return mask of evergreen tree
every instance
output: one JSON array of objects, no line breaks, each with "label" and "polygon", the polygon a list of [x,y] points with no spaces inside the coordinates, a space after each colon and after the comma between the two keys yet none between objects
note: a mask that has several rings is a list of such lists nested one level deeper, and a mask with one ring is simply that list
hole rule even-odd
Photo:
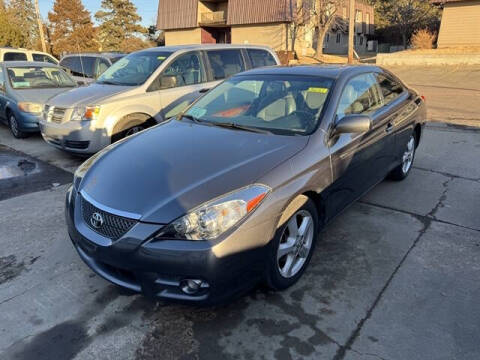
[{"label": "evergreen tree", "polygon": [[440,23],[440,10],[436,7],[428,0],[370,0],[369,2],[375,7],[375,17],[376,33],[387,40],[399,37],[402,45],[407,46],[413,33],[420,29],[428,29],[433,32],[437,31]]},{"label": "evergreen tree", "polygon": [[137,44],[139,39],[134,36],[139,33],[144,34],[147,32],[139,23],[142,19],[137,13],[137,9],[130,0],[102,0],[102,10],[98,11],[95,15],[96,20],[100,23],[99,30],[99,40],[103,51],[113,51],[126,50],[125,45],[131,40]]},{"label": "evergreen tree", "polygon": [[2,2],[0,4],[0,46],[20,47],[24,46],[27,40],[25,35],[18,26],[16,26],[12,20],[12,16]]},{"label": "evergreen tree", "polygon": [[31,49],[36,45],[39,35],[38,26],[36,18],[35,7],[33,0],[10,0],[8,4],[8,13],[10,17],[10,21],[23,32],[25,40],[21,45],[21,47],[25,47]]},{"label": "evergreen tree", "polygon": [[98,51],[98,45],[95,38],[96,32],[91,19],[90,12],[86,10],[80,0],[55,0],[53,11],[48,14],[48,18],[50,23],[50,39],[54,54],[58,55],[67,52]]}]

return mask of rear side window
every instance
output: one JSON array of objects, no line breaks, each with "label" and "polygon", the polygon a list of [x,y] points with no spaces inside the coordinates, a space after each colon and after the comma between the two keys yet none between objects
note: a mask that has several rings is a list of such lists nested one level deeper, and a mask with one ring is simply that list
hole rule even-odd
[{"label": "rear side window", "polygon": [[253,68],[269,66],[277,65],[275,59],[270,52],[264,50],[254,49],[247,49],[248,54]]},{"label": "rear side window", "polygon": [[95,76],[97,77],[104,73],[110,66],[110,64],[107,60],[102,58],[98,58],[95,70]]},{"label": "rear side window", "polygon": [[75,76],[93,78],[94,74],[95,57],[89,56],[73,56],[63,59],[60,64],[60,65],[67,68],[71,71],[72,75]]},{"label": "rear side window", "polygon": [[227,78],[237,73],[244,71],[245,67],[241,53],[241,51],[232,49],[233,50],[211,50],[207,52],[207,54],[210,64],[214,79],[215,80],[219,80]]},{"label": "rear side window", "polygon": [[27,56],[25,53],[17,52],[6,52],[4,55],[4,61],[27,61]]},{"label": "rear side window", "polygon": [[383,74],[376,74],[378,83],[380,87],[381,91],[383,95],[385,105],[391,102],[396,99],[399,95],[403,93],[404,90],[402,85],[398,82],[391,78]]},{"label": "rear side window", "polygon": [[32,54],[32,56],[34,61],[45,62],[55,64],[57,64],[57,61],[56,61],[51,57],[47,55],[43,54],[36,53]]}]

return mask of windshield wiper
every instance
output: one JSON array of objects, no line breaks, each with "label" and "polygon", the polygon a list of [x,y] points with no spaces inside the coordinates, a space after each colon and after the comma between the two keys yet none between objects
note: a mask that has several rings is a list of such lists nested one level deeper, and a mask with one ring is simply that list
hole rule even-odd
[{"label": "windshield wiper", "polygon": [[119,83],[106,80],[104,81],[99,81],[96,83],[100,84],[115,85],[122,85]]},{"label": "windshield wiper", "polygon": [[212,122],[211,121],[212,125],[231,129],[246,131],[257,133],[269,134],[273,133],[267,130],[254,127],[244,126],[246,125],[241,125],[231,122],[233,123],[225,122]]},{"label": "windshield wiper", "polygon": [[177,118],[177,120],[181,121],[183,117],[190,120],[196,123],[211,123],[208,121],[206,121],[193,116],[188,114],[180,114]]}]

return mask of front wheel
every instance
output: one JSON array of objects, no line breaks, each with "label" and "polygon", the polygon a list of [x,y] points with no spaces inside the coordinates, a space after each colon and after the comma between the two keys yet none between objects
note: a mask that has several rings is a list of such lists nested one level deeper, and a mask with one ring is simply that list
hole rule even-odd
[{"label": "front wheel", "polygon": [[267,271],[267,282],[270,287],[275,290],[282,290],[291,286],[299,280],[309,263],[318,237],[318,214],[313,201],[308,199],[305,204],[292,215],[287,222],[278,229],[272,244]]},{"label": "front wheel", "polygon": [[19,139],[24,138],[28,136],[28,134],[24,132],[19,129],[19,125],[17,120],[14,114],[13,113],[9,115],[9,122],[8,120],[10,130],[12,134],[14,137]]},{"label": "front wheel", "polygon": [[414,134],[412,134],[409,139],[406,145],[404,152],[402,156],[402,163],[394,169],[392,171],[389,177],[393,180],[400,181],[405,179],[409,174],[411,170],[415,156],[416,146],[417,146],[417,142],[416,138]]}]

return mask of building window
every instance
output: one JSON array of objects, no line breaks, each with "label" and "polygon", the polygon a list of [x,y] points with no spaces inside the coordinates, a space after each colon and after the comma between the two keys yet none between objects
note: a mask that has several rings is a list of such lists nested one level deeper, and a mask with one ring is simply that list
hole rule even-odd
[{"label": "building window", "polygon": [[326,36],[325,42],[328,43],[330,39],[330,33],[327,33]]},{"label": "building window", "polygon": [[364,40],[362,35],[361,37],[360,35],[360,46],[364,45],[363,44],[363,40]]},{"label": "building window", "polygon": [[339,31],[336,36],[336,43],[340,43],[341,41],[341,34]]},{"label": "building window", "polygon": [[354,35],[354,45],[357,45],[357,35]]}]

